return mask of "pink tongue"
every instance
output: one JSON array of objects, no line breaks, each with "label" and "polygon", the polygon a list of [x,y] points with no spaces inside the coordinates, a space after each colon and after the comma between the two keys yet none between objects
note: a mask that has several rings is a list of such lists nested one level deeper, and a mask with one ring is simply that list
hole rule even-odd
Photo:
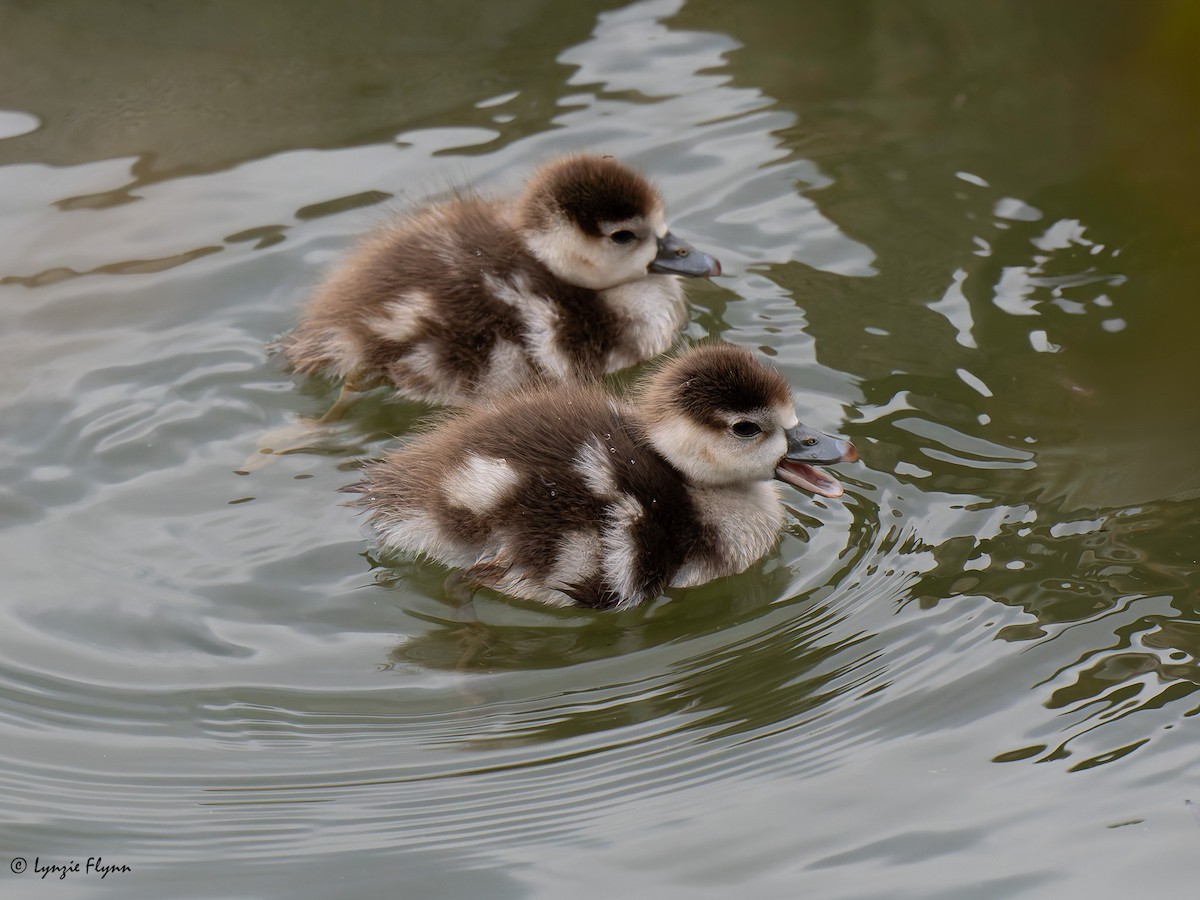
[{"label": "pink tongue", "polygon": [[843,486],[836,480],[817,469],[809,465],[784,459],[778,465],[776,471],[776,477],[795,487],[829,498],[838,498],[845,492]]}]

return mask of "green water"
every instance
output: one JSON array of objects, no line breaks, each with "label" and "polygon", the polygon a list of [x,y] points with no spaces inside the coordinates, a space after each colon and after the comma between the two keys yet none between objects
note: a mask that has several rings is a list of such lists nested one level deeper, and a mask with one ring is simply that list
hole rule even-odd
[{"label": "green water", "polygon": [[[1200,353],[1200,216],[1200,8],[1191,3],[583,2],[394,4],[9,2],[0,3],[0,416],[0,891],[6,897],[539,897],[1104,898],[1188,890],[1200,873],[1200,754]],[[426,411],[373,396],[321,445],[243,477],[233,474],[264,433],[324,407],[331,392],[290,380],[264,352],[356,234],[419,199],[464,182],[510,190],[535,163],[571,148],[611,152],[647,171],[665,193],[676,233],[720,256],[727,275],[693,287],[689,339],[715,335],[765,352],[795,385],[804,420],[855,440],[863,462],[841,468],[842,502],[789,495],[790,519],[778,550],[749,572],[618,614],[549,610],[481,594],[477,626],[459,623],[432,564],[379,565],[337,489]],[[34,869],[76,860],[81,872],[43,878]],[[96,856],[129,872],[82,872]]]}]

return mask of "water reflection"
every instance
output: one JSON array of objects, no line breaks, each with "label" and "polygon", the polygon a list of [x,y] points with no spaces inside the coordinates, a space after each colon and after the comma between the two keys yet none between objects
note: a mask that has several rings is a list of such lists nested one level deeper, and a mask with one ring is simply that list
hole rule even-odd
[{"label": "water reflection", "polygon": [[[152,12],[115,16],[88,3],[71,0],[50,7],[11,3],[4,11],[6,53],[0,54],[0,108],[21,109],[39,116],[45,128],[0,146],[0,166],[37,162],[69,167],[99,159],[136,157],[127,191],[187,174],[217,171],[298,148],[329,148],[385,142],[395,133],[398,117],[409,123],[456,121],[464,115],[463,98],[516,94],[513,107],[530,130],[543,130],[558,93],[555,49],[584,39],[597,12],[615,3],[587,0],[566,13],[545,0],[516,0],[501,10],[474,3],[469,16],[413,2],[370,5],[349,13],[318,3],[293,4],[270,0],[250,8],[199,2],[165,17]],[[481,107],[466,124],[486,124],[494,114]],[[93,74],[82,82],[73,76],[82,69]],[[446,66],[448,57],[469,63]]]},{"label": "water reflection", "polygon": [[[434,628],[402,640],[388,656],[392,665],[412,664],[484,673],[573,666],[650,649],[677,638],[681,627],[698,636],[719,631],[723,625],[747,621],[768,611],[770,602],[784,596],[793,578],[788,567],[760,563],[719,590],[709,587],[672,593],[678,602],[653,604],[626,614],[596,617],[577,610],[552,611],[482,592],[488,603],[483,607],[494,614],[515,601],[526,614],[516,622],[480,620],[448,605],[441,616],[424,613],[416,616]],[[438,576],[446,573],[433,565],[419,568],[395,560],[376,570],[376,584],[390,591],[402,586],[437,596],[444,595]]]},{"label": "water reflection", "polygon": [[[146,881],[121,883],[130,896],[163,896],[191,877],[216,893],[259,892],[330,893],[318,876],[334,872],[341,893],[378,894],[399,872],[417,893],[521,896],[646,890],[646,874],[664,890],[862,896],[868,869],[897,897],[1144,890],[1145,871],[1180,874],[1194,855],[1194,823],[1179,793],[1194,777],[1200,623],[1195,324],[1195,133],[1184,126],[1196,83],[1187,4],[850,4],[652,0],[640,3],[482,5],[469,17],[443,7],[373,7],[356,18],[319,6],[194,4],[176,17],[129,5],[119,17],[82,3],[6,6],[0,36],[0,107],[38,120],[1,118],[0,469],[6,627],[0,643],[6,845],[68,855],[100,844],[125,854]],[[425,408],[372,396],[328,442],[242,479],[231,472],[263,430],[321,405],[320,385],[295,386],[262,349],[294,321],[303,295],[357,234],[413,200],[465,182],[506,190],[534,163],[561,150],[603,146],[659,180],[677,228],[721,253],[732,275],[696,290],[688,336],[717,335],[767,352],[797,386],[805,418],[853,437],[864,453],[840,505],[794,498],[778,552],[748,573],[614,616],[543,610],[485,595],[469,628],[445,604],[441,570],[423,563],[366,560],[353,515],[337,505],[357,463],[413,427]]]}]

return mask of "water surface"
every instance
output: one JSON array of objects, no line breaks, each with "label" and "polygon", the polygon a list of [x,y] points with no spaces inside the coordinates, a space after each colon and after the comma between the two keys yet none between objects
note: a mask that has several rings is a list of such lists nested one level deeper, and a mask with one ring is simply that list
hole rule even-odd
[{"label": "water surface", "polygon": [[[1190,4],[719,3],[714,0],[557,3],[500,4],[195,3],[167,9],[77,3],[0,5],[0,518],[5,628],[0,633],[0,846],[31,871],[2,874],[4,896],[271,896],[604,897],[1112,897],[1185,887],[1200,876],[1196,713],[1200,713],[1200,430],[1197,280],[1200,266],[1197,15]],[[687,338],[720,337],[767,353],[795,385],[804,420],[857,442],[863,462],[841,468],[842,502],[792,495],[780,549],[748,572],[620,614],[545,610],[485,593],[473,627],[457,621],[436,565],[377,562],[337,488],[428,410],[373,396],[322,444],[243,477],[234,473],[263,433],[325,407],[329,388],[293,382],[263,348],[290,325],[319,277],[365,228],[457,183],[507,191],[538,161],[573,148],[611,152],[646,170],[664,191],[676,232],[721,256],[727,275],[695,287]],[[92,856],[132,872],[41,881],[31,867]]]}]

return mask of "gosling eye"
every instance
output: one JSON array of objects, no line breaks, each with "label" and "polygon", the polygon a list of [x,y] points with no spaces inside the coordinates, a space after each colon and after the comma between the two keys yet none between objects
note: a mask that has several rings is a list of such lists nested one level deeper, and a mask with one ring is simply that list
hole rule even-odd
[{"label": "gosling eye", "polygon": [[637,240],[637,235],[633,232],[629,230],[620,230],[610,234],[610,239],[615,243],[622,245],[626,245],[632,243]]},{"label": "gosling eye", "polygon": [[762,431],[761,427],[756,423],[749,421],[739,421],[734,423],[730,427],[732,432],[737,436],[741,438],[751,438],[759,435]]}]

